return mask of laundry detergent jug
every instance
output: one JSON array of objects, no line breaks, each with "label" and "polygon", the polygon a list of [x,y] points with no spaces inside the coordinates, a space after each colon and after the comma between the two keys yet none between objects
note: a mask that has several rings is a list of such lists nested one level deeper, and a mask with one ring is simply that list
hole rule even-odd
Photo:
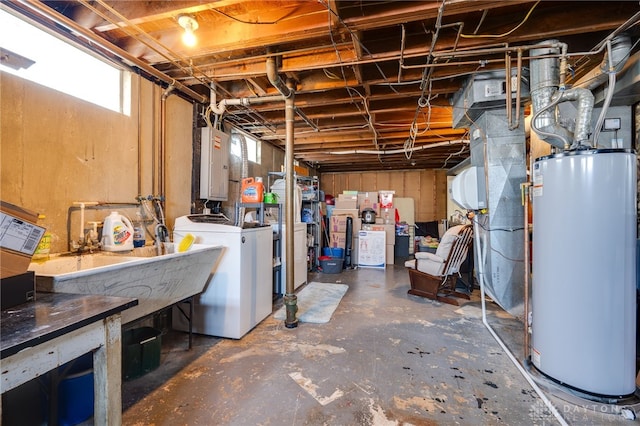
[{"label": "laundry detergent jug", "polygon": [[133,250],[134,229],[129,219],[117,212],[113,212],[104,219],[102,239],[102,246],[103,250],[112,252]]},{"label": "laundry detergent jug", "polygon": [[244,203],[261,203],[263,200],[264,191],[264,187],[262,181],[255,180],[251,177],[252,178],[245,178],[242,180],[241,195],[241,201]]}]

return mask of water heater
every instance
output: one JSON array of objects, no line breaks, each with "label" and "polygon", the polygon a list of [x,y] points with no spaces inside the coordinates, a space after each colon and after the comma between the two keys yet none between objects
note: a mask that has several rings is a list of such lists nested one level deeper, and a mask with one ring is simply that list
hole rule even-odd
[{"label": "water heater", "polygon": [[533,166],[533,227],[532,328],[531,355],[534,366],[551,379],[568,387],[599,397],[621,397],[631,395],[635,390],[636,306],[636,156],[633,151],[618,149],[599,150],[591,149],[557,154],[537,159]]}]

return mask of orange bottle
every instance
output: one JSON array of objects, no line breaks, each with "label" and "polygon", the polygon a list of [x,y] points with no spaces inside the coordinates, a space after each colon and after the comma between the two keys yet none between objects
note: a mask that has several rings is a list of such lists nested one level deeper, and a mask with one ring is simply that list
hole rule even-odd
[{"label": "orange bottle", "polygon": [[259,203],[263,201],[264,187],[262,181],[256,181],[252,178],[244,178],[242,181],[241,195],[241,199],[243,203]]}]

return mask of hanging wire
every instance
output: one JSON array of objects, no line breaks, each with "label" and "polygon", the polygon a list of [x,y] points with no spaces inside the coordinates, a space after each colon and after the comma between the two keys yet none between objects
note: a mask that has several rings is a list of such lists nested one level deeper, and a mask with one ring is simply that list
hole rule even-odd
[{"label": "hanging wire", "polygon": [[[472,34],[460,34],[460,37],[465,38],[499,38],[507,36],[511,34],[527,22],[530,16],[536,7],[540,2],[540,0],[538,0],[530,9],[522,21],[516,26],[510,30],[504,33],[500,34],[488,34],[484,35]],[[476,33],[478,29],[477,27]],[[484,20],[484,14],[483,17]]]},{"label": "hanging wire", "polygon": [[[348,31],[351,36],[358,44],[367,55],[373,56],[371,52],[367,48],[360,40],[356,33],[345,23],[341,16],[340,16],[331,8],[327,2],[323,0],[319,0],[319,3],[323,5],[327,10],[331,14],[336,17],[342,26]],[[374,63],[374,65],[386,83],[393,92],[399,95],[400,94],[393,86],[390,81],[377,63]],[[331,39],[335,46],[332,35],[330,32]]]},{"label": "hanging wire", "polygon": [[[373,136],[373,143],[375,148],[378,149],[378,138],[379,136],[370,113],[367,99],[356,89],[349,86],[343,66],[341,64],[340,69],[345,86],[352,103],[363,116],[367,122],[368,126],[372,132]],[[339,61],[339,63],[343,63],[339,50],[333,36],[331,15],[328,13],[329,36]],[[355,101],[353,93],[354,93],[362,100],[362,104],[364,107],[364,112],[359,105],[360,103]],[[327,5],[327,9],[330,10],[330,9]]]}]

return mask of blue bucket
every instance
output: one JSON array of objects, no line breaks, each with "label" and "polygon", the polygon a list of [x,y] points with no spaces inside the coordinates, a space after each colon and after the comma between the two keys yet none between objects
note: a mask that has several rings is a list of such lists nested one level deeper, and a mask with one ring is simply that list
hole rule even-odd
[{"label": "blue bucket", "polygon": [[69,426],[76,425],[85,421],[93,416],[94,406],[94,394],[93,353],[88,353],[75,360],[58,368],[59,373],[64,375],[58,386],[58,424],[62,426]]},{"label": "blue bucket", "polygon": [[344,256],[344,250],[343,248],[331,247],[324,247],[323,250],[323,255],[336,258],[343,258]]}]

